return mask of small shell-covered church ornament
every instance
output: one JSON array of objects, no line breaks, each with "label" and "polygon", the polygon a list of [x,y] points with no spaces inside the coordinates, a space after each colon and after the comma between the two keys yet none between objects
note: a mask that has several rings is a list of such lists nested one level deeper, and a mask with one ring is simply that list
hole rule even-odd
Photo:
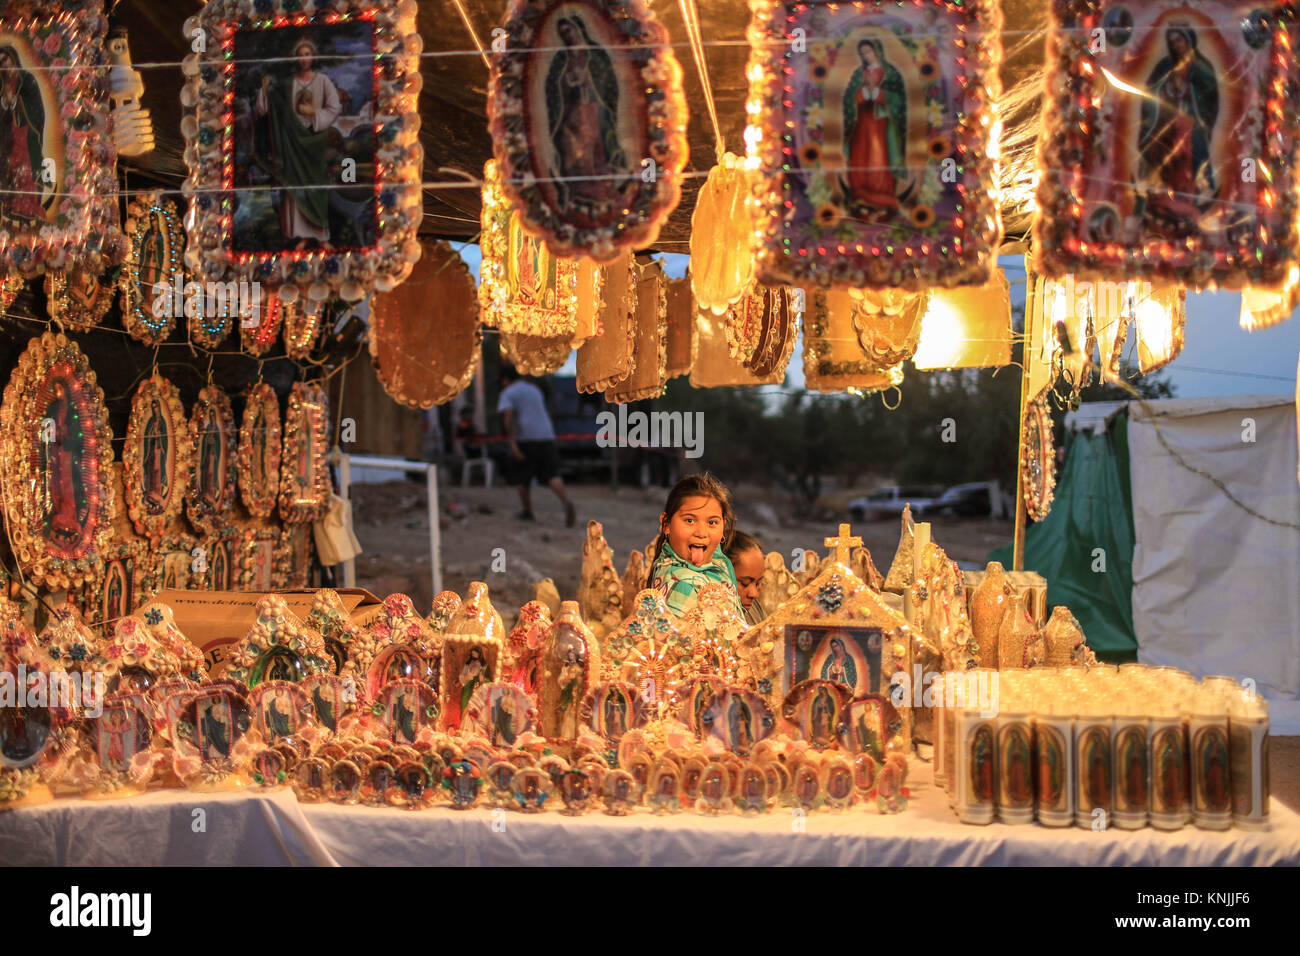
[{"label": "small shell-covered church ornament", "polygon": [[251,689],[266,680],[283,680],[299,682],[309,676],[331,673],[332,659],[319,632],[309,628],[290,610],[282,597],[272,594],[261,599],[256,607],[257,617],[247,635],[233,648],[224,676]]},{"label": "small shell-covered church ornament", "polygon": [[[835,550],[821,565],[818,575],[756,627],[746,633],[742,653],[747,654],[759,691],[778,712],[786,695],[797,685],[808,680],[828,680],[844,685],[854,698],[867,694],[889,694],[892,675],[909,671],[911,660],[911,635],[905,619],[859,578],[848,565],[850,549],[862,541],[849,535],[849,525],[841,525],[838,537],[826,538],[826,545]],[[904,739],[910,739],[910,710],[904,709]]]},{"label": "small shell-covered church ornament", "polygon": [[103,652],[108,662],[106,673],[108,691],[128,690],[141,693],[160,680],[177,677],[200,681],[207,677],[207,669],[201,652],[182,633],[175,623],[170,606],[154,601],[140,608],[133,615],[117,620],[112,637],[104,643]]},{"label": "small shell-covered church ornament", "polygon": [[542,652],[547,633],[554,621],[548,606],[535,600],[522,605],[515,625],[507,636],[506,647],[507,666],[503,675],[505,679],[532,695],[536,695],[541,680]]},{"label": "small shell-covered church ornament", "polygon": [[341,675],[347,662],[351,645],[360,632],[350,619],[336,591],[327,588],[317,591],[305,623],[307,627],[318,632],[324,641],[325,647],[334,663],[333,673]]},{"label": "small shell-covered church ornament", "polygon": [[459,728],[462,716],[479,685],[500,681],[505,635],[504,623],[488,597],[488,586],[482,582],[471,582],[465,601],[448,623],[443,638],[439,685],[439,707],[443,730],[450,731]]},{"label": "small shell-covered church ornament", "polygon": [[690,635],[672,615],[658,592],[646,589],[637,596],[632,615],[606,637],[603,652],[605,680],[625,680],[636,688],[650,713],[661,714],[675,707],[680,689],[696,673]]},{"label": "small shell-covered church ornament", "polygon": [[765,567],[759,583],[759,593],[758,598],[761,605],[770,613],[789,599],[798,591],[799,585],[785,565],[784,557],[780,552],[772,551],[765,556]]},{"label": "small shell-covered church ornament", "polygon": [[969,616],[962,572],[940,547],[931,542],[924,548],[920,575],[912,584],[912,606],[918,611],[915,622],[924,650],[941,670],[963,671],[977,665],[974,632]]},{"label": "small shell-covered church ornament", "polygon": [[436,692],[438,686],[441,646],[439,637],[426,621],[417,614],[409,597],[403,594],[390,594],[384,601],[378,613],[369,620],[354,643],[343,675],[356,681],[366,703],[376,703],[384,686],[395,680],[418,680]]}]

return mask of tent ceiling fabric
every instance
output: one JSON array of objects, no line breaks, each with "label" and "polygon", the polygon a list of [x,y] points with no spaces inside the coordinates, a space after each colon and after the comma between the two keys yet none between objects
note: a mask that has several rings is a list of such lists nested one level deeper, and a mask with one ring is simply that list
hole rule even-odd
[{"label": "tent ceiling fabric", "polygon": [[[424,83],[420,99],[426,182],[459,179],[445,170],[457,170],[477,178],[492,149],[486,118],[487,68],[476,51],[454,56],[425,55],[421,67]],[[178,66],[148,67],[153,63],[178,63],[191,49],[182,32],[183,21],[204,4],[187,0],[162,5],[155,0],[121,0],[114,16],[129,32],[134,63],[142,65],[146,89],[142,104],[152,112],[158,145],[154,153],[121,162],[126,169],[148,173],[172,185],[185,176],[179,127],[182,111],[177,96],[181,78]],[[745,116],[748,6],[746,0],[696,0],[706,45],[706,57],[723,136],[730,151],[742,153]],[[684,75],[690,114],[688,131],[691,155],[687,170],[702,174],[684,180],[680,205],[661,231],[657,250],[686,253],[696,193],[715,157],[713,132],[704,103],[701,81],[686,41],[687,35],[676,0],[652,0],[651,7],[669,32]],[[1002,75],[1004,90],[1034,79],[1044,63],[1042,30],[1048,22],[1048,0],[1002,0],[1005,24]],[[479,197],[476,188],[426,190],[423,234],[469,239],[478,233]],[[473,50],[474,45],[454,4],[447,0],[419,0],[418,26],[426,55]],[[493,29],[503,22],[509,0],[463,0],[481,43],[490,44]],[[1029,222],[1021,211],[1008,208],[1003,211],[1008,234],[1024,231]],[[1029,110],[1007,118],[1037,125],[1036,112]]]}]

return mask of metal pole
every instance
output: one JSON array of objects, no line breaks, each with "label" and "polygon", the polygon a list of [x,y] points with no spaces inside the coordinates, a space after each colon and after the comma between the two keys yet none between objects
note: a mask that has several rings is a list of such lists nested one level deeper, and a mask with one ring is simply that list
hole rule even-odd
[{"label": "metal pole", "polygon": [[440,545],[440,517],[438,475],[437,464],[430,464],[426,468],[428,497],[429,526],[433,597],[442,591],[442,579]]},{"label": "metal pole", "polygon": [[1026,269],[1025,337],[1022,352],[1022,371],[1017,429],[1016,505],[1014,530],[1012,571],[1024,571],[1025,532],[1027,516],[1024,501],[1024,470],[1026,451],[1024,424],[1027,411],[1032,343],[1036,341],[1033,324],[1037,302],[1036,275]]}]

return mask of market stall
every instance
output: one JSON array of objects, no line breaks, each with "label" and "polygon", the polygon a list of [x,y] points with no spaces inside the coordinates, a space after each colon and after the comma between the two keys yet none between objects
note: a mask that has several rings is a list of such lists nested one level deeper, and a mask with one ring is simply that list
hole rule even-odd
[{"label": "market stall", "polygon": [[[1300,818],[1269,795],[1269,705],[1253,683],[1176,667],[1101,663],[1087,641],[1084,590],[1049,605],[1049,582],[1025,568],[1025,527],[1052,512],[1056,456],[1051,413],[1094,378],[1126,386],[1119,360],[1131,326],[1142,373],[1168,365],[1182,348],[1186,290],[1241,289],[1246,328],[1286,320],[1300,295],[1296,138],[1300,100],[1290,4],[1069,1],[1033,16],[1043,31],[1003,51],[1003,20],[1032,6],[1021,2],[812,3],[678,4],[669,23],[638,0],[514,0],[476,10],[402,0],[215,0],[171,28],[179,95],[174,156],[119,164],[152,151],[125,32],[110,32],[99,0],[21,1],[0,10],[0,53],[19,120],[0,199],[6,324],[15,334],[0,418],[6,590],[0,597],[0,831],[8,861],[111,864],[452,862],[1261,864],[1300,862]],[[576,355],[577,388],[619,406],[661,395],[673,376],[699,388],[780,385],[799,346],[808,390],[889,397],[921,372],[1020,365],[1016,531],[1010,564],[964,573],[926,524],[904,509],[896,553],[872,555],[847,525],[826,528],[825,556],[760,554],[741,598],[726,486],[692,475],[673,489],[656,540],[617,572],[599,520],[588,522],[576,595],[543,582],[523,607],[498,606],[482,580],[418,608],[409,596],[324,587],[317,574],[356,550],[329,461],[347,435],[342,379],[364,345],[383,391],[410,410],[444,405],[480,381],[485,327],[520,373],[546,376]],[[1026,254],[1026,308],[1018,330],[997,255]],[[468,91],[446,64],[460,55],[475,75],[474,149],[453,107]],[[1168,648],[1173,592],[1138,613]],[[707,36],[724,11],[749,24],[737,50]],[[690,251],[689,278],[670,281],[653,252]],[[1174,546],[1151,539],[1132,573],[1153,575]],[[452,239],[473,234],[482,253],[477,282]],[[680,441],[684,422],[668,415],[646,427]],[[1160,510],[1159,491],[1145,488],[1132,507]]]}]

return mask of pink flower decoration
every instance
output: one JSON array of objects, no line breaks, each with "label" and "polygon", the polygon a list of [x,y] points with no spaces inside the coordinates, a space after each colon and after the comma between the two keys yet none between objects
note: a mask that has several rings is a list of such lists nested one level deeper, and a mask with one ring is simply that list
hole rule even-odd
[{"label": "pink flower decoration", "polygon": [[52,31],[46,38],[43,45],[43,51],[48,56],[53,56],[59,52],[63,44],[62,36],[56,31]]},{"label": "pink flower decoration", "polygon": [[72,94],[76,89],[79,84],[79,74],[75,71],[69,70],[63,74],[60,84],[62,91],[66,94]]},{"label": "pink flower decoration", "polygon": [[65,58],[61,57],[57,57],[50,61],[50,67],[54,69],[59,70],[66,68],[67,62]]},{"label": "pink flower decoration", "polygon": [[118,644],[115,643],[108,646],[106,650],[106,656],[111,659],[117,659],[121,657],[122,653],[122,647]]}]

